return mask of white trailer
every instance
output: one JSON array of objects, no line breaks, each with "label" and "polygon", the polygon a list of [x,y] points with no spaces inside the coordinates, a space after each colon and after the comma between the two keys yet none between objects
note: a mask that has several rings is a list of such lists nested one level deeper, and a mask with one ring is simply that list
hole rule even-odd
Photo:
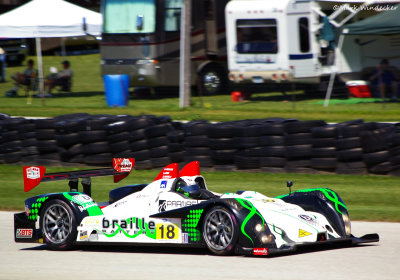
[{"label": "white trailer", "polygon": [[317,83],[317,77],[321,75],[322,70],[318,61],[318,52],[316,38],[310,35],[309,28],[317,23],[311,12],[311,1],[292,1],[288,0],[274,1],[251,0],[247,1],[230,1],[226,7],[226,25],[229,77],[232,82],[244,82],[263,83],[267,81],[300,80],[306,83]]},{"label": "white trailer", "polygon": [[[243,83],[292,82],[303,84],[315,84],[325,80],[327,89],[329,77],[332,85],[335,74],[339,74],[343,81],[357,77],[353,72],[361,73],[363,68],[377,65],[382,58],[389,54],[393,55],[392,46],[384,47],[386,41],[391,39],[376,36],[374,45],[381,47],[372,51],[370,42],[361,42],[354,37],[340,36],[338,31],[330,42],[324,40],[324,33],[329,32],[329,24],[333,35],[333,29],[340,28],[351,19],[356,20],[376,14],[376,9],[367,8],[376,2],[371,1],[364,3],[357,1],[322,1],[288,0],[273,1],[257,0],[233,0],[228,3],[225,10],[229,77],[231,81],[238,84]],[[328,17],[322,9],[334,11]],[[393,65],[397,66],[399,61],[395,60]],[[369,57],[364,57],[367,52]]]}]

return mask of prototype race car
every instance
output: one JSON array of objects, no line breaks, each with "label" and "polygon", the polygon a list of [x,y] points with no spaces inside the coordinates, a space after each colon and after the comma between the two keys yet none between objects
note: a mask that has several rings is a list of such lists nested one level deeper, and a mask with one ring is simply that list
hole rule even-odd
[{"label": "prototype race car", "polygon": [[[111,190],[109,194],[109,202],[97,203],[91,198],[91,184],[90,177],[113,175],[116,183],[131,173],[135,159],[113,159],[113,169],[101,169],[45,174],[45,167],[24,167],[24,183],[25,191],[29,191],[41,182],[59,180],[69,180],[70,192],[44,194],[32,197],[25,201],[25,212],[15,214],[14,219],[15,242],[44,242],[53,250],[67,250],[78,244],[119,244],[162,245],[196,247],[206,247],[212,252],[218,255],[237,254],[260,255],[268,255],[296,250],[299,246],[332,243],[354,244],[379,241],[379,234],[369,234],[357,239],[351,234],[350,221],[346,205],[334,191],[325,188],[301,190],[278,197],[271,198],[254,191],[242,191],[220,194],[208,190],[197,161],[187,164],[179,171],[177,163],[166,166],[150,184],[130,185]],[[84,192],[78,192],[78,182],[80,178]]]}]

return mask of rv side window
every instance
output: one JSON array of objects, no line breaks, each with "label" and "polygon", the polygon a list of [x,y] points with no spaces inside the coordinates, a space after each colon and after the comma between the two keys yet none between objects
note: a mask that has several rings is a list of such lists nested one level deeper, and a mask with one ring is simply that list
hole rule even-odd
[{"label": "rv side window", "polygon": [[165,16],[164,27],[165,31],[179,31],[181,23],[180,24],[181,16],[181,8],[183,4],[183,0],[166,0],[165,3]]},{"label": "rv side window", "polygon": [[299,38],[300,47],[300,51],[304,53],[310,51],[309,34],[309,27],[308,18],[304,17],[303,17],[299,19],[299,32],[300,40]]},{"label": "rv side window", "polygon": [[236,21],[237,40],[236,51],[239,53],[269,53],[273,54],[278,52],[277,27],[276,19],[242,19]]}]

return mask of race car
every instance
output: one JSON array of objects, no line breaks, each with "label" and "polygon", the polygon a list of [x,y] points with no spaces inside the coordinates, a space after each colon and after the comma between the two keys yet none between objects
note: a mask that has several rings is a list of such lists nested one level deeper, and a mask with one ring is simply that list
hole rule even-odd
[{"label": "race car", "polygon": [[[368,234],[360,238],[354,237],[351,233],[350,221],[346,205],[335,191],[325,188],[299,190],[277,197],[269,197],[254,191],[239,191],[235,193],[216,193],[209,190],[203,177],[200,172],[199,161],[186,164],[180,171],[177,163],[167,165],[150,184],[130,185],[114,189],[109,192],[109,202],[96,203],[91,197],[91,177],[102,176],[114,176],[115,183],[129,175],[134,165],[134,158],[113,159],[113,168],[45,174],[45,168],[41,166],[24,167],[24,187],[27,192],[42,182],[58,180],[69,180],[70,191],[38,195],[25,200],[25,212],[14,214],[14,233],[16,242],[44,242],[53,250],[67,250],[81,244],[162,245],[192,247],[206,247],[216,255],[238,254],[243,255],[270,255],[295,251],[300,246],[330,243],[351,245],[361,243],[380,241],[378,234]],[[79,179],[83,187],[83,192],[78,192]]]}]

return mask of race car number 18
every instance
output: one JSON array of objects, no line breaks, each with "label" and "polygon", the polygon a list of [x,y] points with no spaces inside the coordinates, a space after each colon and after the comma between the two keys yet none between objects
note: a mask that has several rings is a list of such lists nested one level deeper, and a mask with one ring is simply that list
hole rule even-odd
[{"label": "race car number 18", "polygon": [[178,225],[171,223],[159,223],[161,224],[157,224],[156,240],[157,239],[178,239],[179,237],[179,229]]}]

